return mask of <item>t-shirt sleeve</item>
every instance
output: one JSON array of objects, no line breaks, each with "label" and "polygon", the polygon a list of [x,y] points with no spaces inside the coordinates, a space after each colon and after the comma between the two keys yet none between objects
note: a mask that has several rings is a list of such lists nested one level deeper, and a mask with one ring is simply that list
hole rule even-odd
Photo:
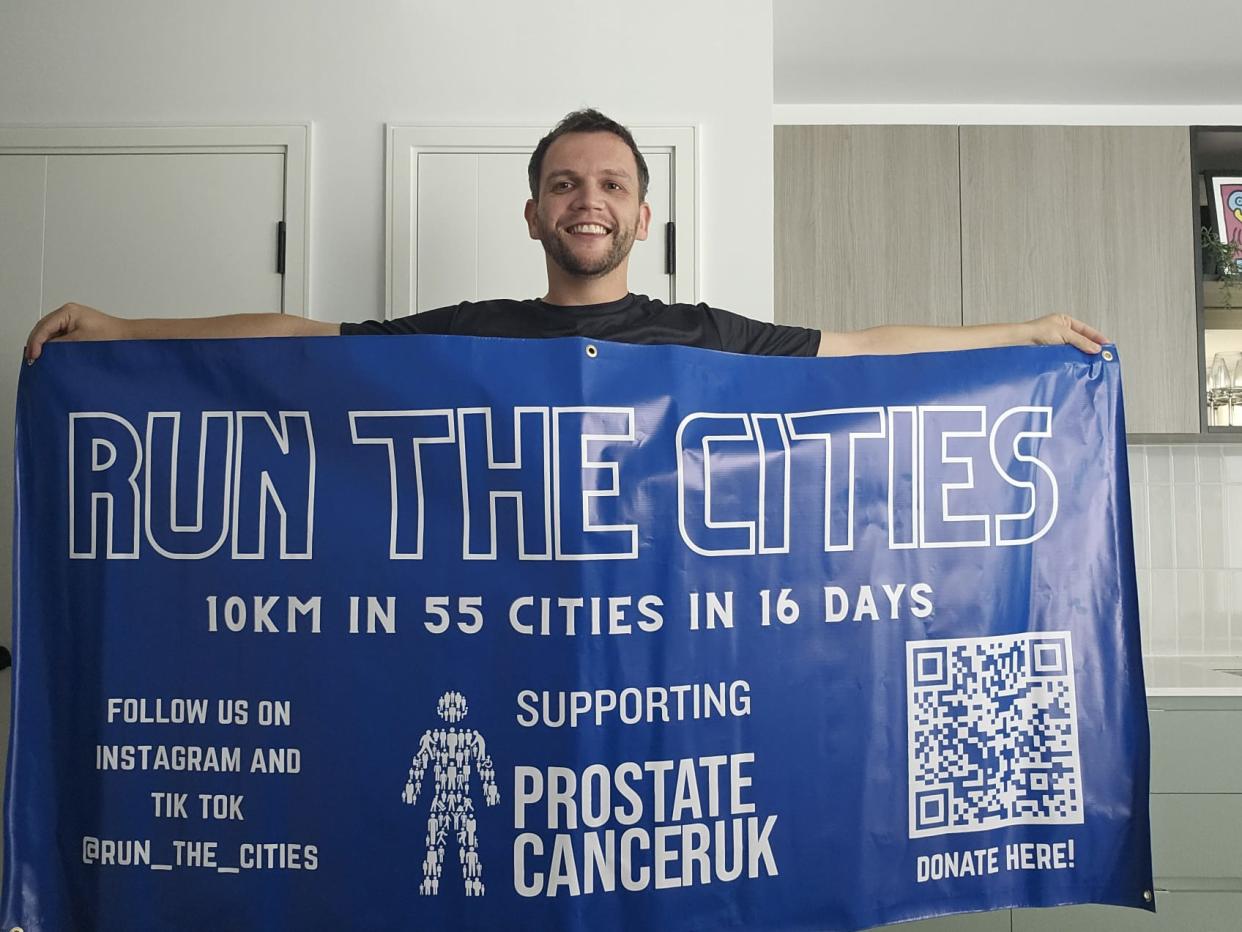
[{"label": "t-shirt sleeve", "polygon": [[756,320],[731,312],[705,306],[708,316],[713,320],[720,335],[721,347],[724,351],[754,355],[783,356],[815,356],[818,351],[821,334],[819,330],[795,326],[773,324]]},{"label": "t-shirt sleeve", "polygon": [[341,323],[340,328],[340,335],[397,335],[420,334],[450,334],[454,332],[453,325],[458,306],[454,305],[430,310],[389,320],[372,320],[355,323]]}]

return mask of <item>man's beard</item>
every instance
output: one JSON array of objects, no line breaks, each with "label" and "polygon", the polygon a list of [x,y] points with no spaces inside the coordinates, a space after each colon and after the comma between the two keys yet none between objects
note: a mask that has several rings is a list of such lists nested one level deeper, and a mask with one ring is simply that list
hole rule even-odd
[{"label": "man's beard", "polygon": [[615,270],[627,257],[635,240],[635,227],[620,226],[613,231],[611,247],[603,256],[584,258],[576,254],[554,229],[548,231],[540,224],[540,239],[547,253],[556,265],[570,275],[589,278],[601,277]]}]

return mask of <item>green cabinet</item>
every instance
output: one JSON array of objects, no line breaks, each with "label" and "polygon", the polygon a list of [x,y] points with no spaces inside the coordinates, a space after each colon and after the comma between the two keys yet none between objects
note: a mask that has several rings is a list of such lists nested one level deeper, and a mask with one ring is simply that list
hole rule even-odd
[{"label": "green cabinet", "polygon": [[898,926],[927,932],[1242,932],[1242,697],[1171,697],[1149,699],[1152,747],[1150,804],[1157,912],[1098,905],[1012,910],[948,917]]}]

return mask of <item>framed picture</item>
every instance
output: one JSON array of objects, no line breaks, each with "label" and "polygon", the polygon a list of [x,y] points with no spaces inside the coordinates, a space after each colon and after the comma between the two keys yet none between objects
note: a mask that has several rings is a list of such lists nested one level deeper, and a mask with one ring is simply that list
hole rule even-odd
[{"label": "framed picture", "polygon": [[[1242,252],[1242,170],[1231,173],[1205,173],[1206,188],[1212,212],[1217,237],[1221,242],[1237,244],[1239,251]],[[1238,265],[1242,268],[1242,257],[1238,257]]]}]

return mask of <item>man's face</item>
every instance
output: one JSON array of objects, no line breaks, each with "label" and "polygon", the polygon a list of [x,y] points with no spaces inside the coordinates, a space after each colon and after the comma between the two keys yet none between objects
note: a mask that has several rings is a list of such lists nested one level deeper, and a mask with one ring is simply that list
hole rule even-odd
[{"label": "man's face", "polygon": [[624,141],[610,132],[569,133],[553,141],[544,156],[538,201],[527,201],[525,213],[531,238],[540,240],[553,263],[572,276],[601,277],[618,268],[626,259],[635,240],[646,240],[651,210],[639,197],[639,180],[635,157]]}]

